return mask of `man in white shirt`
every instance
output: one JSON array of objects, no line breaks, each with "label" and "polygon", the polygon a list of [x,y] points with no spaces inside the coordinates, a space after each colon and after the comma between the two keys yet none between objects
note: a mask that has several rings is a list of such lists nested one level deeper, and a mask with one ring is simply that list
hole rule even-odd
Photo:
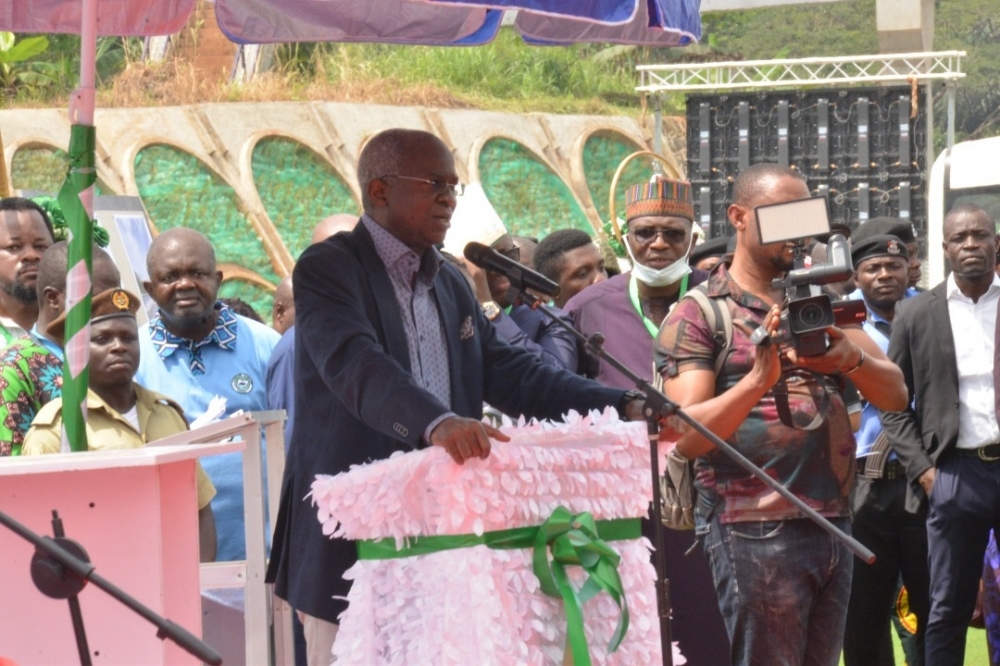
[{"label": "man in white shirt", "polygon": [[931,585],[931,606],[926,635],[926,663],[936,665],[963,665],[967,627],[974,608],[990,528],[1000,528],[1000,429],[997,418],[994,356],[1000,283],[995,271],[997,246],[993,221],[985,209],[965,203],[952,209],[944,220],[944,248],[953,272],[946,281],[929,291],[902,302],[893,323],[888,355],[902,369],[913,405],[904,412],[880,414],[884,429],[912,484],[918,484],[929,497],[928,538]]}]

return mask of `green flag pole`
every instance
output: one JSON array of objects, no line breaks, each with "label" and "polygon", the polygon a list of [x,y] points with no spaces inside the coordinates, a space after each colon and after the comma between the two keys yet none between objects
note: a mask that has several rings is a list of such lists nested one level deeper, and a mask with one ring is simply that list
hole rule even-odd
[{"label": "green flag pole", "polygon": [[63,402],[64,450],[84,451],[88,449],[85,427],[88,380],[89,342],[89,323],[91,312],[91,288],[93,227],[89,214],[79,196],[96,183],[96,172],[94,167],[95,127],[73,124],[69,149],[70,166],[67,178],[59,193],[58,200],[66,219],[70,234],[68,249],[67,298],[67,311],[64,344],[65,353],[62,396]]},{"label": "green flag pole", "polygon": [[81,0],[81,42],[80,85],[71,97],[69,114],[72,125],[69,149],[69,171],[58,198],[70,232],[68,250],[66,309],[67,314],[64,341],[65,356],[63,378],[63,451],[84,451],[88,449],[86,434],[86,398],[88,386],[89,328],[91,309],[91,287],[93,187],[96,181],[95,156],[96,131],[94,126],[97,26],[97,0]]}]

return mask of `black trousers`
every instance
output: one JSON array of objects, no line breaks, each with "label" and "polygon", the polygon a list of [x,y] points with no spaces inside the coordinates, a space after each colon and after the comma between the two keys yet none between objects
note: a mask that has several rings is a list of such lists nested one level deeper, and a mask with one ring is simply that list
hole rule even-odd
[{"label": "black trousers", "polygon": [[924,666],[924,640],[930,604],[929,595],[928,545],[925,513],[913,514],[905,510],[907,485],[906,478],[873,480],[858,476],[852,496],[852,535],[876,554],[876,561],[871,566],[856,558],[845,631],[844,666],[890,666],[894,663],[890,635],[890,612],[901,575],[908,592],[911,611],[917,616],[916,662],[907,666]]},{"label": "black trousers", "polygon": [[927,524],[931,575],[931,608],[926,637],[927,666],[963,666],[968,623],[974,610],[990,528],[1000,533],[1000,461],[989,462],[953,450],[942,455],[938,462],[936,480],[930,496],[930,507]]}]

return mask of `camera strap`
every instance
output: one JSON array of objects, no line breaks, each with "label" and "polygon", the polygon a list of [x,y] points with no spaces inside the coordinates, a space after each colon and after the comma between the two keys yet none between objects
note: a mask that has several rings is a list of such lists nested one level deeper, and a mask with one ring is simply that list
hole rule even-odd
[{"label": "camera strap", "polygon": [[810,431],[815,430],[821,426],[825,419],[821,409],[817,409],[817,413],[809,424],[803,426],[799,426],[794,423],[789,402],[789,392],[784,373],[783,371],[777,382],[771,389],[773,395],[777,412],[783,424],[789,427],[797,430]]}]

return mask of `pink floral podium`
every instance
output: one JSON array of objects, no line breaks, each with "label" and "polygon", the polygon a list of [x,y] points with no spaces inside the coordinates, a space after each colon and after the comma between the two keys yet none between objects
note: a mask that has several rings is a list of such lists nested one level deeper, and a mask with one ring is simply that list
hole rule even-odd
[{"label": "pink floral podium", "polygon": [[[574,612],[559,594],[550,597],[536,573],[541,556],[551,589],[563,570],[570,586],[580,595],[583,637],[592,664],[661,664],[660,636],[649,542],[631,530],[624,539],[615,527],[637,527],[637,518],[646,515],[651,495],[646,424],[621,422],[612,410],[583,417],[571,412],[564,423],[522,423],[502,428],[513,441],[494,444],[490,458],[456,465],[443,449],[434,448],[402,454],[334,476],[318,476],[311,493],[326,535],[369,542],[359,561],[345,576],[354,581],[333,653],[340,664],[537,665],[574,663],[567,643],[567,612]],[[620,554],[616,575],[602,563],[589,572],[571,563],[563,567],[553,562],[558,546],[532,547],[537,528],[544,525],[555,534],[565,532],[562,551],[586,541],[579,549],[607,553],[611,562]],[[607,588],[595,591],[593,580],[617,578],[625,600],[621,608]],[[528,547],[486,545],[482,542],[504,541],[512,532],[527,537]],[[626,607],[630,620],[617,650],[608,652]],[[589,541],[586,514],[596,521],[596,539]],[[365,559],[365,552],[381,550],[383,559]],[[565,531],[551,526],[563,516]],[[410,547],[410,554],[390,553]]]},{"label": "pink floral podium", "polygon": [[[98,573],[155,612],[198,636],[202,635],[195,466],[196,457],[244,449],[242,441],[194,445],[150,446],[137,449],[96,451],[0,459],[0,510],[39,534],[52,536],[51,510],[58,509],[67,537],[80,542]],[[33,545],[0,525],[0,550],[4,555],[4,565],[0,569],[0,654],[23,666],[80,663],[67,602],[46,597],[33,584],[29,571]],[[78,595],[93,663],[111,665],[196,664],[201,662],[170,641],[159,640],[155,626],[97,587],[89,585]]]}]

